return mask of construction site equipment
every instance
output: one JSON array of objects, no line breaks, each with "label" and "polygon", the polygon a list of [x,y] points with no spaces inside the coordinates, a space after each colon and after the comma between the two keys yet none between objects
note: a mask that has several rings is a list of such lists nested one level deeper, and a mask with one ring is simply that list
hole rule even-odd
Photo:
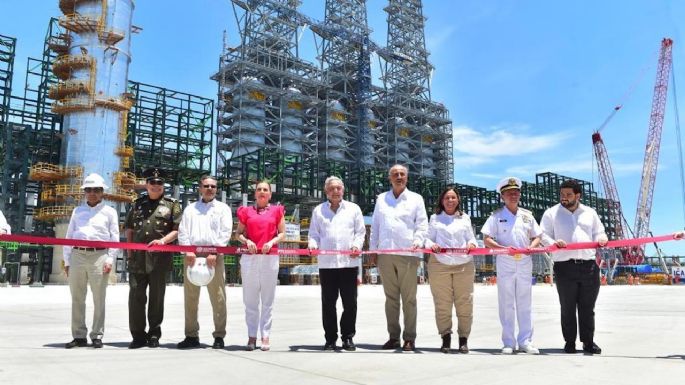
[{"label": "construction site equipment", "polygon": [[[345,178],[349,198],[366,207],[374,202],[391,164],[406,163],[423,196],[437,196],[439,189],[453,179],[451,123],[446,107],[430,100],[430,77],[432,69],[425,46],[421,1],[391,1],[387,8],[389,24],[388,48],[382,48],[371,40],[366,18],[366,2],[355,0],[326,1],[325,19],[322,23],[297,11],[298,1],[274,0],[251,2],[233,0],[232,4],[240,32],[240,46],[224,48],[218,73],[212,77],[219,83],[217,150],[217,175],[230,192],[229,198],[238,203],[256,178],[263,175],[283,179],[283,192],[274,192],[285,201],[301,199],[312,204],[321,200],[321,185],[326,176],[337,175]],[[316,47],[321,69],[299,57],[298,38],[308,27],[322,42]],[[382,67],[383,88],[371,85],[370,56],[373,52],[388,63]],[[404,71],[412,75],[405,79],[399,74]],[[257,160],[257,164],[249,165],[247,159]],[[270,169],[255,169],[271,163]]]},{"label": "construction site equipment", "polygon": [[[639,191],[633,237],[647,237],[649,233],[649,224],[651,213],[654,186],[656,178],[661,138],[670,71],[672,66],[672,39],[664,38],[661,43],[652,103],[652,108],[650,116],[644,162]],[[617,227],[613,233],[608,233],[610,239],[624,239],[631,238],[629,233],[630,229],[624,216],[614,178],[606,147],[601,137],[600,131],[620,108],[619,105],[592,136],[594,152],[598,165],[601,180],[605,193],[610,204],[610,215]],[[629,265],[641,264],[644,259],[644,247],[640,246],[622,250],[622,262]]]}]

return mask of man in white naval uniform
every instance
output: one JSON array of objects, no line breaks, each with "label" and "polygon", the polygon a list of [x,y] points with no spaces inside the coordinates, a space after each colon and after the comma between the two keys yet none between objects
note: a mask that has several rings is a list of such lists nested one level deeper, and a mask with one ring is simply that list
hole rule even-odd
[{"label": "man in white naval uniform", "polygon": [[[496,261],[499,313],[502,329],[503,354],[513,354],[517,344],[520,351],[530,354],[539,354],[539,350],[533,345],[532,340],[533,329],[532,324],[532,256],[524,254],[498,255]],[[496,187],[504,202],[504,206],[494,211],[481,229],[484,239],[485,246],[491,248],[533,248],[539,245],[542,231],[531,212],[518,206],[520,198],[521,180],[514,177],[503,178]],[[515,324],[518,320],[519,335],[515,338]]]}]

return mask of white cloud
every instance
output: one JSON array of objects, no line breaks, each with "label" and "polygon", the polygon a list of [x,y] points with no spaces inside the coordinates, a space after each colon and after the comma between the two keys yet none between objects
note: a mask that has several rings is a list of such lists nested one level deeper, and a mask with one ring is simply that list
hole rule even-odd
[{"label": "white cloud", "polygon": [[471,168],[476,166],[494,163],[501,157],[514,157],[547,151],[558,146],[566,139],[571,136],[565,132],[537,135],[527,133],[529,126],[520,125],[507,125],[493,126],[486,134],[464,125],[453,128],[454,154],[454,160],[455,168]]},{"label": "white cloud", "polygon": [[471,173],[470,176],[478,178],[493,180],[499,180],[501,179],[501,175],[498,175],[486,173]]},{"label": "white cloud", "polygon": [[[507,174],[520,175],[532,175],[543,172],[551,172],[563,175],[586,178],[587,180],[591,175],[597,177],[597,166],[589,156],[584,159],[581,158],[572,160],[550,163],[533,163],[506,168]],[[642,168],[642,164],[638,162],[636,163],[620,163],[612,164],[612,170],[615,176],[630,174],[637,172],[641,172]]]}]

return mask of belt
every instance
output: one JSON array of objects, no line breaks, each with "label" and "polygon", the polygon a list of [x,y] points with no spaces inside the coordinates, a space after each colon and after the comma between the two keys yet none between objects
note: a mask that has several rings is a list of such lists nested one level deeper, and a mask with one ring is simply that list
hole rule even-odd
[{"label": "belt", "polygon": [[595,260],[593,259],[570,259],[564,262],[566,262],[576,264],[582,264],[591,262],[595,262]]},{"label": "belt", "polygon": [[74,249],[84,251],[99,251],[107,249],[105,248],[84,247],[80,247],[76,246],[72,248]]}]

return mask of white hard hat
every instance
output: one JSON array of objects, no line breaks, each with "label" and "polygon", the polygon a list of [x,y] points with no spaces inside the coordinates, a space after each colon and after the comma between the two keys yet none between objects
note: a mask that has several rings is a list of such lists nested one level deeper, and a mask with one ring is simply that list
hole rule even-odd
[{"label": "white hard hat", "polygon": [[188,266],[186,270],[186,276],[189,281],[193,284],[197,286],[204,286],[208,284],[213,278],[215,273],[215,269],[213,267],[209,267],[206,262],[206,258],[196,258],[193,266]]},{"label": "white hard hat", "polygon": [[520,190],[522,186],[522,182],[519,178],[515,177],[506,177],[501,180],[497,185],[497,192],[502,193],[505,191],[512,189],[516,189]]},{"label": "white hard hat", "polygon": [[105,189],[109,188],[105,184],[104,178],[98,174],[96,173],[91,173],[85,178],[82,187],[81,185],[81,189],[90,188],[101,188]]}]

